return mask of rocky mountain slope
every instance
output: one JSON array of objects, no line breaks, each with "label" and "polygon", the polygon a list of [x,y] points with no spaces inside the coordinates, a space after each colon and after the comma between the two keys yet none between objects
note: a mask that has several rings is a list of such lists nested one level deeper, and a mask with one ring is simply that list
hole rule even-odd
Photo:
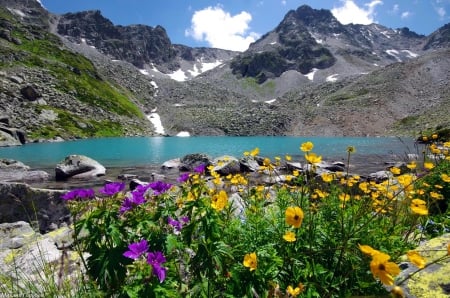
[{"label": "rocky mountain slope", "polygon": [[194,135],[413,135],[423,130],[450,127],[449,118],[450,28],[447,24],[429,36],[418,35],[405,28],[394,30],[378,25],[341,25],[328,10],[315,10],[305,5],[289,12],[276,28],[251,45],[247,51],[240,53],[217,49],[190,47],[172,44],[163,28],[140,25],[116,26],[97,11],[76,12],[63,15],[54,15],[48,12],[35,0],[0,0],[0,143],[15,134],[16,139],[28,140],[123,135],[153,135],[161,132],[151,122],[156,115],[168,136],[183,132]]}]

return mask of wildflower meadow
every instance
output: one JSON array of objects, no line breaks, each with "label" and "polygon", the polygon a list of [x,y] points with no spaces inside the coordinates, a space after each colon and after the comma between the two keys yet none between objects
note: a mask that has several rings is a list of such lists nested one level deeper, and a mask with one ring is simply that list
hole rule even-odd
[{"label": "wildflower meadow", "polygon": [[[405,162],[405,167],[391,167],[389,178],[382,181],[370,181],[346,172],[318,172],[316,165],[321,162],[322,157],[314,153],[314,144],[310,142],[302,143],[299,148],[304,157],[305,170],[292,170],[280,184],[264,185],[244,173],[222,176],[215,172],[214,167],[199,166],[194,171],[181,174],[176,185],[158,180],[126,192],[124,183],[118,182],[107,184],[96,193],[90,189],[77,189],[67,192],[62,198],[69,205],[74,221],[74,248],[79,252],[87,273],[76,292],[101,297],[344,297],[373,295],[403,297],[403,285],[409,277],[399,278],[401,257],[406,256],[419,272],[430,264],[450,259],[450,242],[439,260],[426,259],[415,248],[422,241],[449,231],[450,217],[448,206],[450,199],[450,143],[431,137],[419,159]],[[271,176],[279,175],[277,169],[290,160],[290,155],[272,160],[263,158],[259,170]],[[347,163],[351,164],[353,155],[357,153],[357,148],[349,146],[347,150]],[[256,148],[244,154],[246,158],[256,158],[260,151]]]}]

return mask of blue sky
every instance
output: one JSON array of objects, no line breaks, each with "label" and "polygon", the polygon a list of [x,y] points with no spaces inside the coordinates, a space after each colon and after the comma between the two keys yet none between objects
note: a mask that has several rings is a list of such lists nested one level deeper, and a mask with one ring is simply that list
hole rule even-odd
[{"label": "blue sky", "polygon": [[187,45],[193,47],[205,46],[229,49],[241,51],[245,50],[249,44],[278,25],[289,10],[295,9],[304,4],[308,5],[316,9],[329,9],[342,24],[355,23],[362,24],[377,23],[393,29],[407,27],[419,34],[428,35],[440,27],[450,22],[450,0],[310,0],[306,1],[290,0],[224,0],[220,1],[200,0],[39,0],[48,11],[58,14],[96,9],[100,10],[103,16],[109,19],[116,25],[145,24],[153,27],[159,25],[165,28],[172,43]]}]

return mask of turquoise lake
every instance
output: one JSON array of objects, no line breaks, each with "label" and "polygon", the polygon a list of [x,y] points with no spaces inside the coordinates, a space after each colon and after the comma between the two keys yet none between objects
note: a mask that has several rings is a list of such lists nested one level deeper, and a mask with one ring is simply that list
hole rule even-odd
[{"label": "turquoise lake", "polygon": [[346,150],[348,146],[354,146],[356,150],[355,157],[363,158],[367,156],[377,156],[381,158],[394,155],[403,156],[407,153],[417,153],[413,138],[379,137],[260,137],[204,137],[129,137],[88,139],[51,143],[32,143],[15,147],[0,147],[0,158],[6,158],[18,160],[34,168],[51,168],[70,154],[78,154],[85,155],[98,161],[107,167],[117,167],[140,166],[161,164],[165,161],[192,153],[205,153],[213,157],[221,156],[226,154],[238,157],[242,156],[245,151],[250,151],[256,147],[260,147],[260,155],[272,158],[279,155],[282,159],[286,153],[294,158],[304,156],[299,148],[301,144],[307,141],[313,142],[314,146],[313,152],[322,155],[324,159],[345,159],[347,155]]}]

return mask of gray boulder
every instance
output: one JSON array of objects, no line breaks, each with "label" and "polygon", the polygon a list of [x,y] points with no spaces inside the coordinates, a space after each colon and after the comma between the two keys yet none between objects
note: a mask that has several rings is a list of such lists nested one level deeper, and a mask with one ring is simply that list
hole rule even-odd
[{"label": "gray boulder", "polygon": [[69,178],[87,178],[103,176],[106,174],[106,168],[98,162],[86,156],[82,155],[69,155],[62,161],[56,165],[55,172],[55,178],[57,181],[66,180]]},{"label": "gray boulder", "polygon": [[215,158],[213,161],[214,166],[213,170],[219,174],[223,176],[227,176],[225,175],[240,173],[241,171],[241,167],[240,163],[238,159],[232,156],[226,155]]},{"label": "gray boulder", "polygon": [[195,154],[190,154],[183,156],[180,160],[180,165],[179,169],[182,171],[192,171],[197,167],[201,165],[205,165],[207,167],[212,164],[212,160],[211,159],[208,155],[201,153],[193,153]]},{"label": "gray boulder", "polygon": [[47,172],[40,170],[36,170],[30,171],[30,167],[22,163],[22,162],[10,159],[0,159],[0,181],[7,182],[26,182],[47,181],[50,176]]},{"label": "gray boulder", "polygon": [[60,197],[66,192],[62,190],[53,190],[33,188],[26,184],[20,183],[16,183],[0,182],[0,222],[15,222],[20,221],[33,222],[37,221],[40,232],[46,232],[54,230],[60,227],[69,225],[71,222],[71,216],[65,202]]}]

